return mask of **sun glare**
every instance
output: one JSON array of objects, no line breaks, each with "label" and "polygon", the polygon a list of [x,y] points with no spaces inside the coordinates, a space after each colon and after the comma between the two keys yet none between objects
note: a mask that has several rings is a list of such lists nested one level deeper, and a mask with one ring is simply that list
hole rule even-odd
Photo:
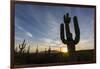
[{"label": "sun glare", "polygon": [[62,48],[61,52],[62,51],[64,53],[68,52],[67,49],[68,48]]}]

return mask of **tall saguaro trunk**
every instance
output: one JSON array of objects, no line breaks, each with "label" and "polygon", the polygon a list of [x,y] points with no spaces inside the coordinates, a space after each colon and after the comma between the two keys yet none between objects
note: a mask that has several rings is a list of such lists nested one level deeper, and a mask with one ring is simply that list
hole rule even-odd
[{"label": "tall saguaro trunk", "polygon": [[[75,34],[75,38],[73,40],[72,33],[70,31],[70,26],[69,26],[71,19],[69,16],[68,12],[65,16],[64,14],[64,25],[63,22],[60,26],[60,37],[63,43],[66,44],[67,44],[68,52],[71,57],[72,57],[71,60],[76,60],[75,57],[76,59],[75,54],[75,45],[79,42],[80,38],[80,31],[77,18],[75,15],[73,19]],[[65,36],[66,36],[66,37],[65,38]]]}]

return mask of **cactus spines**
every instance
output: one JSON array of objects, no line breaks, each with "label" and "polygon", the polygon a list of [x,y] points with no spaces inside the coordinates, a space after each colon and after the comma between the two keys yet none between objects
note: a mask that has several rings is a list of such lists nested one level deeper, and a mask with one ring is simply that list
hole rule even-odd
[{"label": "cactus spines", "polygon": [[20,53],[23,53],[26,46],[25,39],[22,44],[19,44]]},{"label": "cactus spines", "polygon": [[[67,44],[69,54],[72,55],[74,54],[75,50],[75,45],[79,42],[80,38],[80,31],[77,18],[78,17],[74,16],[73,20],[75,32],[75,39],[73,39],[72,34],[70,31],[70,27],[69,26],[71,20],[71,16],[70,18],[68,12],[65,16],[64,14],[64,25],[63,22],[60,26],[60,37],[63,43],[66,44]],[[66,38],[65,36],[66,34]]]}]

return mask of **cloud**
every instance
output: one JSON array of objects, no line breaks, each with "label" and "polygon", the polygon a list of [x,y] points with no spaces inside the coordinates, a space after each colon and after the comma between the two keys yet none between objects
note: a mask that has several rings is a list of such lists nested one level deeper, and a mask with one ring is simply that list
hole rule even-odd
[{"label": "cloud", "polygon": [[26,32],[26,35],[32,38],[32,34],[30,32]]},{"label": "cloud", "polygon": [[23,30],[21,31],[25,31],[21,26],[17,25],[18,29]]},{"label": "cloud", "polygon": [[47,38],[42,38],[44,39],[40,39],[40,43],[42,40],[42,43],[47,44],[47,46],[58,47],[65,47],[67,45],[65,45],[59,40],[55,40]]},{"label": "cloud", "polygon": [[23,31],[19,34],[22,34],[27,35],[27,36],[32,38],[33,36],[33,35],[22,27],[18,25],[17,24],[17,28],[21,31]]},{"label": "cloud", "polygon": [[22,39],[23,38],[15,37],[16,40],[21,41]]},{"label": "cloud", "polygon": [[41,38],[43,39],[38,39],[41,41],[45,43],[46,43],[50,44],[52,40],[53,39],[45,38]]}]

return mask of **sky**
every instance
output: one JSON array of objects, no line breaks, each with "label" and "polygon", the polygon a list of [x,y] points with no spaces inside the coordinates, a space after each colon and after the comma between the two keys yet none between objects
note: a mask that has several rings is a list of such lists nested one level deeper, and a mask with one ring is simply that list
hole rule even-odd
[{"label": "sky", "polygon": [[60,37],[60,24],[63,23],[64,23],[63,20],[63,16],[67,13],[69,13],[70,18],[71,16],[70,30],[73,35],[73,39],[75,36],[73,21],[73,17],[76,16],[77,16],[78,20],[78,22],[80,29],[80,42],[76,45],[74,46],[76,46],[76,50],[83,50],[90,49],[94,49],[94,10],[96,9],[92,8],[76,7],[60,6],[52,6],[40,5],[24,4],[16,4],[15,7],[15,47],[18,47],[19,44],[23,42],[24,38],[26,41],[27,47],[29,46],[31,47],[30,51],[33,52],[34,52],[37,46],[38,46],[40,51],[42,51],[46,48],[48,49],[50,45],[52,49],[59,50],[60,47],[65,48],[67,48],[67,45],[64,45],[61,40]]}]

